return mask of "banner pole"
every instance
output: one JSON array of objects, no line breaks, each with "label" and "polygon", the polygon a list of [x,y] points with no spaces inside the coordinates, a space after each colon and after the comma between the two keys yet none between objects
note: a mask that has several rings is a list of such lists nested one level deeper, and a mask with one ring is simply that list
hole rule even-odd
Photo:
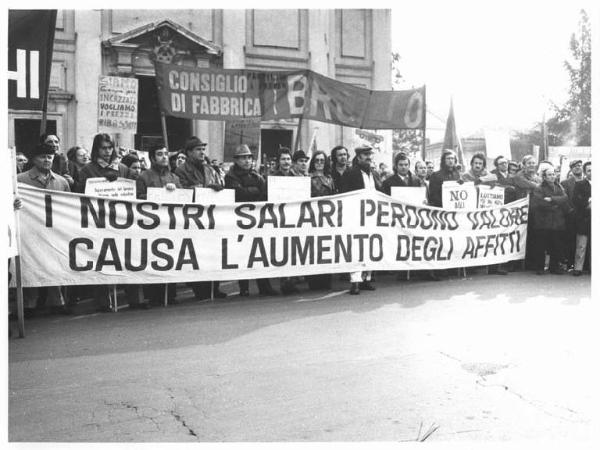
[{"label": "banner pole", "polygon": [[211,302],[215,301],[214,300],[214,281],[211,281]]},{"label": "banner pole", "polygon": [[[15,214],[13,209],[13,213],[15,216],[15,234],[17,249],[17,253],[14,257],[15,265],[15,270],[17,301],[17,315],[19,338],[25,338],[24,315],[24,305],[22,281],[21,271],[20,256],[21,249],[20,242],[20,221],[19,214]],[[18,197],[18,189],[16,175],[16,149],[13,147],[10,148],[10,165],[13,192],[13,198]],[[15,208],[12,204],[9,206]]]},{"label": "banner pole", "polygon": [[298,124],[297,131],[296,139],[294,147],[294,153],[298,150],[299,146],[301,133],[302,129],[303,121],[303,117],[300,117],[299,120]]},{"label": "banner pole", "polygon": [[163,111],[161,111],[161,125],[164,143],[165,147],[167,150],[168,153],[169,151],[168,136],[167,132],[167,128],[165,115]]},{"label": "banner pole", "polygon": [[165,289],[164,294],[164,307],[167,307],[168,303],[168,286],[166,283],[164,286]]},{"label": "banner pole", "polygon": [[118,312],[117,295],[117,287],[116,285],[112,285],[113,293],[112,300],[113,298],[113,312]]}]

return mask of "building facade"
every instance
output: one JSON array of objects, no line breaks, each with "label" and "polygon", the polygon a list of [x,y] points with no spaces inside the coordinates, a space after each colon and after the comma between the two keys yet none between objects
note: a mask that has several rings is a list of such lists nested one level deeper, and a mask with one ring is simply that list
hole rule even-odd
[{"label": "building facade", "polygon": [[[98,132],[98,79],[102,75],[138,78],[139,84],[137,132],[116,133],[115,139],[121,147],[143,149],[163,141],[161,120],[154,77],[154,60],[198,67],[214,67],[236,69],[279,70],[309,69],[337,80],[376,90],[391,90],[391,10],[319,10],[297,9],[275,10],[181,10],[59,10],[57,19],[48,108],[48,131],[57,133],[65,149],[77,145],[90,149],[93,136]],[[224,122],[192,120],[165,117],[170,150],[180,148],[187,137],[195,135],[209,142],[209,152],[212,158],[223,159]],[[305,120],[299,136],[299,146],[305,148],[315,135],[318,149],[328,150],[338,143],[352,147],[359,138],[355,129]],[[26,151],[37,139],[41,117],[39,112],[10,110],[9,115],[9,145],[16,146],[18,151]],[[261,123],[261,145],[263,154],[271,154],[281,145],[293,146],[297,138],[298,120],[293,119]],[[383,137],[382,150],[391,152],[391,132],[378,131]]]}]

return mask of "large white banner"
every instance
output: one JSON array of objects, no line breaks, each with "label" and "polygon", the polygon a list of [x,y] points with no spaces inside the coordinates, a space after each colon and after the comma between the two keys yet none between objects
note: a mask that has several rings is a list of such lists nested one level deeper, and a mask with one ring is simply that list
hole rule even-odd
[{"label": "large white banner", "polygon": [[19,189],[24,205],[21,214],[21,248],[24,286],[95,284],[160,283],[263,278],[372,270],[398,270],[437,269],[502,263],[524,257],[528,214],[528,200],[522,199],[509,205],[487,210],[453,211],[432,207],[405,204],[377,191],[363,190],[332,196],[282,203],[238,203],[233,205],[163,204],[146,201],[93,197],[73,193],[51,192],[21,185]]}]

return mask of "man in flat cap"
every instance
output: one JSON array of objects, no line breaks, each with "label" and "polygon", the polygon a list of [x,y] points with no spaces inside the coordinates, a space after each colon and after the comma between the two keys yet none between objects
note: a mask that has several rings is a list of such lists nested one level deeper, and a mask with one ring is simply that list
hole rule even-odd
[{"label": "man in flat cap", "polygon": [[[371,167],[373,159],[373,151],[371,146],[363,145],[355,148],[356,157],[354,166],[343,174],[341,181],[340,192],[347,192],[364,189],[383,191],[382,183],[377,173]],[[350,279],[351,285],[350,294],[355,295],[359,294],[361,289],[366,290],[375,290],[375,287],[371,285],[371,271],[360,271],[350,273]]]},{"label": "man in flat cap", "polygon": [[[57,174],[51,170],[53,162],[56,152],[56,148],[49,144],[43,143],[36,146],[30,154],[33,166],[30,170],[17,175],[17,182],[41,189],[53,191],[71,192],[68,181],[63,177]],[[38,305],[38,297],[45,289],[46,293],[46,301],[50,307],[61,313],[68,314],[72,313],[68,307],[67,307],[59,286],[50,286],[46,288],[23,288],[24,304],[27,315],[32,314]]]}]

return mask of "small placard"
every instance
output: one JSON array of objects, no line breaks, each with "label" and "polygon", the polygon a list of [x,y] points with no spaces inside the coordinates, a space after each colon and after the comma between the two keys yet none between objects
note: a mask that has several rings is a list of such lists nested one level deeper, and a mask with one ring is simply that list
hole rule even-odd
[{"label": "small placard", "polygon": [[193,199],[194,191],[191,189],[185,189],[181,188],[170,191],[163,187],[149,187],[147,190],[147,200],[152,201],[158,203],[193,203]]},{"label": "small placard", "polygon": [[426,193],[426,187],[424,186],[417,187],[411,186],[407,187],[397,186],[391,186],[391,197],[404,203],[415,205],[422,205],[427,204]]},{"label": "small placard", "polygon": [[442,183],[442,200],[443,208],[448,210],[467,209],[477,209],[477,190],[473,182],[467,182],[460,184],[455,181],[447,181]]},{"label": "small placard", "polygon": [[104,197],[131,199],[136,199],[136,184],[135,180],[122,178],[118,178],[114,181],[109,181],[103,177],[99,177],[95,178],[90,178],[86,180],[85,195]]},{"label": "small placard", "polygon": [[311,198],[311,177],[304,177],[268,176],[268,201],[274,203],[282,203],[306,200]]},{"label": "small placard", "polygon": [[488,186],[484,185],[479,186],[478,208],[484,208],[482,209],[499,207],[504,205],[505,189],[499,186],[493,187]]},{"label": "small placard", "polygon": [[195,187],[194,190],[194,203],[198,204],[209,205],[215,204],[216,205],[226,205],[235,203],[235,189],[223,189],[220,191],[216,191],[210,188],[205,188]]}]

